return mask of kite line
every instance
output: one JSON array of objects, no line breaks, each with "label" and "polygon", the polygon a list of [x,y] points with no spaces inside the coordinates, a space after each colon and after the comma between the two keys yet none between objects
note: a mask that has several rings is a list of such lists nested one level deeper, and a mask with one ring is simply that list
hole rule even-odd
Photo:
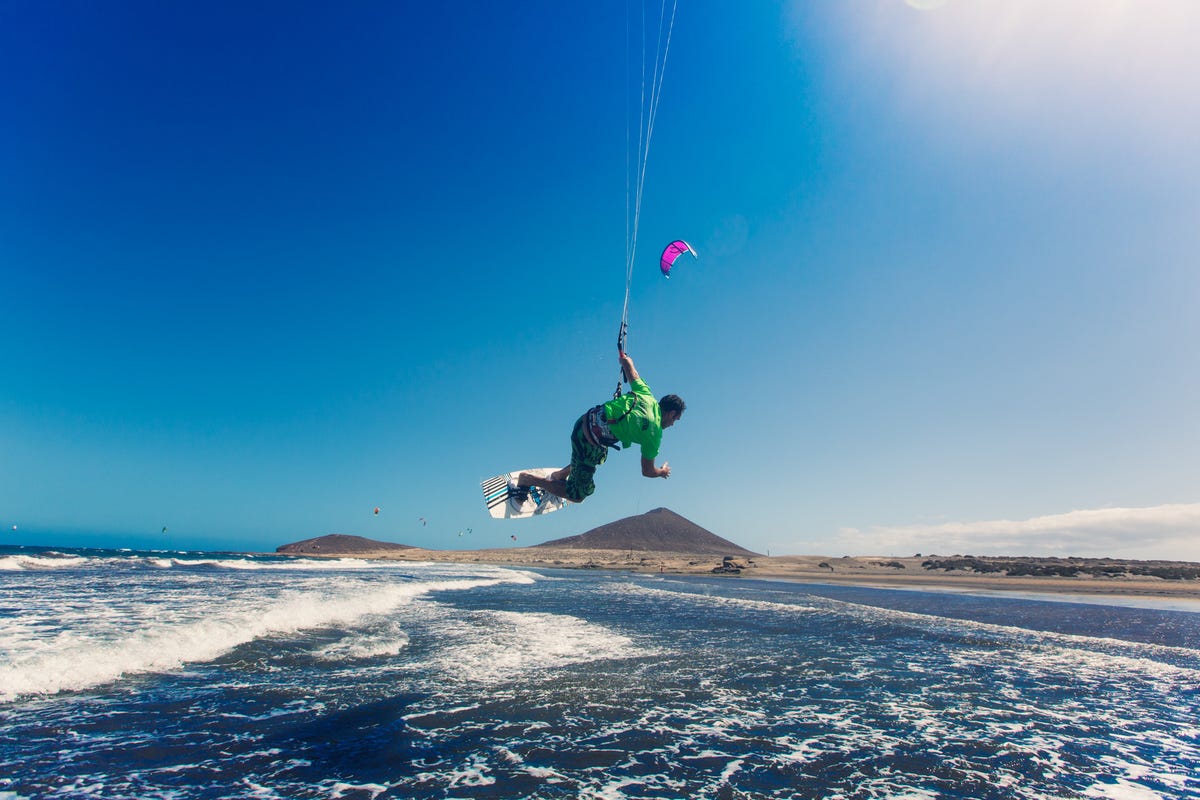
[{"label": "kite line", "polygon": [[[618,338],[618,350],[623,353],[627,334],[631,287],[646,174],[651,141],[660,101],[678,0],[673,0],[669,20],[666,14],[666,0],[662,0],[660,10],[655,51],[648,96],[646,78],[647,67],[645,9],[641,8],[641,66],[637,149],[632,151],[631,122],[628,103],[626,107],[626,238],[625,259],[626,273],[624,300]],[[626,25],[626,84],[629,84],[629,54],[630,36],[628,6],[627,4]],[[623,370],[613,397],[619,397],[625,377]],[[631,152],[636,158],[636,170],[631,170]]]}]

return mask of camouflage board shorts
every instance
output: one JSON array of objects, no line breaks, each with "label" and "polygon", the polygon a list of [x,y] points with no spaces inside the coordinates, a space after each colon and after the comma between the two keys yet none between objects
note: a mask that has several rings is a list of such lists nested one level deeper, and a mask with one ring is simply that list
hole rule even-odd
[{"label": "camouflage board shorts", "polygon": [[571,471],[566,481],[567,499],[576,502],[581,502],[595,491],[594,475],[596,468],[606,460],[607,448],[593,444],[588,438],[585,432],[585,427],[588,414],[584,413],[576,422],[571,437],[572,448],[571,461]]}]

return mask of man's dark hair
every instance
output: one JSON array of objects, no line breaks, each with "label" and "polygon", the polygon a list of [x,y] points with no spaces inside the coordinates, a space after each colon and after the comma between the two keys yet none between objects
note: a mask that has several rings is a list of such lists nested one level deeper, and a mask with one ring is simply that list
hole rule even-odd
[{"label": "man's dark hair", "polygon": [[686,409],[686,405],[682,398],[674,394],[669,394],[662,397],[659,403],[661,412],[666,413],[673,411],[677,411],[681,416]]}]

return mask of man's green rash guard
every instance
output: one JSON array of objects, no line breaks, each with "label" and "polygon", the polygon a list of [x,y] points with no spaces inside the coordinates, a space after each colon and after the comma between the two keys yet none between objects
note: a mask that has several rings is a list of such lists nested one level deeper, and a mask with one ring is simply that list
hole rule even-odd
[{"label": "man's green rash guard", "polygon": [[661,412],[658,402],[646,383],[639,378],[631,383],[631,391],[605,404],[605,414],[608,420],[620,420],[609,424],[611,432],[620,442],[624,448],[635,442],[640,445],[642,458],[653,460],[658,456],[662,440]]}]

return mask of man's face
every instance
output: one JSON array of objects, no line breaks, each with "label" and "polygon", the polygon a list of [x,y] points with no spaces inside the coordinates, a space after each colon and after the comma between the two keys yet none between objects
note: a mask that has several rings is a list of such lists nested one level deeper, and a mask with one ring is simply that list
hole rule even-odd
[{"label": "man's face", "polygon": [[670,427],[681,418],[681,412],[675,411],[671,411],[665,413],[662,417],[662,423],[661,427],[665,429]]}]

